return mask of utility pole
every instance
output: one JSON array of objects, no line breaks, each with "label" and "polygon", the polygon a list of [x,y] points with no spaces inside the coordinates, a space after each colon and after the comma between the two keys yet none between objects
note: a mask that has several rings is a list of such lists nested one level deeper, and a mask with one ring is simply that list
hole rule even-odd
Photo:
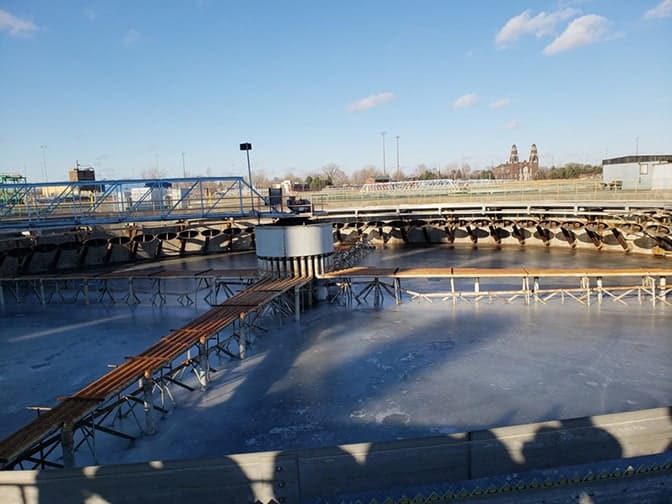
[{"label": "utility pole", "polygon": [[48,182],[48,175],[46,161],[46,145],[42,145],[40,146],[42,153],[42,164],[44,183]]},{"label": "utility pole", "polygon": [[385,141],[385,137],[386,133],[384,130],[382,133],[381,131],[382,143],[382,151],[383,171],[383,175],[386,175],[386,160]]},{"label": "utility pole", "polygon": [[637,136],[635,137],[636,143],[636,156],[638,156],[639,144],[639,136]]},{"label": "utility pole", "polygon": [[401,180],[400,164],[399,157],[399,135],[397,135],[396,138],[396,148],[397,168],[397,181]]},{"label": "utility pole", "polygon": [[185,152],[181,152],[182,163],[183,177],[184,178],[186,178],[185,158]]}]

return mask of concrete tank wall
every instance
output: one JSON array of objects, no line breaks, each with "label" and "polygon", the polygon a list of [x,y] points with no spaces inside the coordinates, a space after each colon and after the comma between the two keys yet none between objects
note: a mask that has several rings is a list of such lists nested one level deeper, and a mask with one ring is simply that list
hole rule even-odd
[{"label": "concrete tank wall", "polygon": [[[0,471],[0,502],[7,504],[34,504],[48,502],[81,502],[85,496],[94,496],[109,502],[163,502],[176,498],[196,502],[285,502],[290,503],[313,502],[320,498],[326,501],[343,494],[457,482],[479,478],[562,466],[593,463],[621,458],[660,454],[668,450],[672,437],[672,422],[667,407],[649,410],[522,425],[437,437],[378,443],[361,443],[309,450],[241,454],[215,459],[165,462],[157,461],[140,464],[43,471]],[[618,466],[622,472],[628,465],[627,459]]]}]

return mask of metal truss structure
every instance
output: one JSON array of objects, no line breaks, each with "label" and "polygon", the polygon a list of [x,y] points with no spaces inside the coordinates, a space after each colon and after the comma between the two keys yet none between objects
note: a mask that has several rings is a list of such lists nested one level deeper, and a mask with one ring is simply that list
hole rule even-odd
[{"label": "metal truss structure", "polygon": [[0,184],[0,194],[4,195],[0,202],[0,229],[70,226],[81,226],[133,222],[190,220],[199,219],[217,219],[283,215],[277,208],[269,206],[269,200],[241,177],[197,177],[186,178],[136,179],[68,182]]},{"label": "metal truss structure", "polygon": [[257,269],[216,270],[211,269],[195,272],[189,272],[159,268],[132,272],[52,274],[27,275],[8,278],[0,278],[0,307],[9,304],[38,303],[43,305],[54,304],[149,304],[160,306],[168,304],[179,304],[183,306],[197,305],[200,299],[210,306],[217,305],[222,297],[225,299],[257,280]]},{"label": "metal truss structure", "polygon": [[280,320],[290,317],[299,320],[305,286],[312,280],[308,277],[281,278],[265,277],[218,304],[182,328],[175,330],[141,353],[116,366],[109,372],[72,395],[62,398],[59,404],[52,408],[34,408],[39,412],[36,419],[0,442],[0,469],[19,468],[74,467],[76,453],[80,448],[87,447],[96,461],[96,434],[103,433],[131,441],[144,434],[153,434],[156,430],[156,415],[167,413],[176,401],[174,391],[176,387],[190,391],[206,389],[216,369],[211,365],[212,356],[245,359],[247,347],[254,342],[254,331],[260,329],[259,322],[272,316]]},{"label": "metal truss structure", "polygon": [[[653,304],[672,305],[668,298],[672,289],[665,280],[672,274],[672,269],[598,269],[588,270],[498,269],[444,268],[420,269],[394,269],[357,267],[325,274],[321,277],[331,280],[335,288],[330,300],[352,307],[353,301],[360,305],[372,301],[374,308],[382,308],[386,294],[394,300],[396,304],[401,304],[404,299],[430,302],[434,300],[449,301],[455,304],[459,301],[477,303],[481,301],[493,302],[498,300],[509,303],[519,300],[526,304],[537,303],[546,304],[555,298],[561,301],[572,300],[587,306],[595,303],[600,304],[607,299],[623,304],[629,299],[635,299],[641,304],[647,299]],[[402,279],[424,279],[433,280],[432,290],[424,292],[402,287]],[[510,281],[518,283],[521,288],[511,288]],[[485,283],[493,280],[497,281],[485,288]],[[542,280],[549,287],[541,288]],[[633,283],[633,279],[638,279],[640,283]],[[446,290],[438,290],[445,285]]]}]

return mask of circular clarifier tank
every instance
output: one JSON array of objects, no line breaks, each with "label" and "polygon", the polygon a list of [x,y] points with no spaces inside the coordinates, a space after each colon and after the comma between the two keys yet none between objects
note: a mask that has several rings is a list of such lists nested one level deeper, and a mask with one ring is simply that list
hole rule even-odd
[{"label": "circular clarifier tank", "polygon": [[328,222],[319,224],[279,225],[257,226],[256,231],[256,252],[259,268],[263,273],[271,272],[283,275],[293,275],[312,276],[328,270],[331,266],[334,251],[333,247],[332,226]]}]

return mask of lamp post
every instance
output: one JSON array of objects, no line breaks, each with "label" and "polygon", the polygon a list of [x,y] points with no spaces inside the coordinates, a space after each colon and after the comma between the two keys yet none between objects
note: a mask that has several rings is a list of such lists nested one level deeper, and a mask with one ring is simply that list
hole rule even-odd
[{"label": "lamp post", "polygon": [[249,152],[252,148],[252,144],[248,142],[249,143],[240,143],[240,150],[246,152],[248,172],[248,178],[250,189],[250,195],[251,207],[253,213],[254,211],[254,203],[252,185],[252,180],[250,163]]},{"label": "lamp post", "polygon": [[184,178],[186,178],[186,174],[185,157],[185,152],[181,152],[182,165],[183,177]]},{"label": "lamp post", "polygon": [[385,141],[385,137],[386,133],[384,130],[382,133],[381,131],[382,143],[382,151],[383,171],[383,175],[386,175],[386,162]]}]

